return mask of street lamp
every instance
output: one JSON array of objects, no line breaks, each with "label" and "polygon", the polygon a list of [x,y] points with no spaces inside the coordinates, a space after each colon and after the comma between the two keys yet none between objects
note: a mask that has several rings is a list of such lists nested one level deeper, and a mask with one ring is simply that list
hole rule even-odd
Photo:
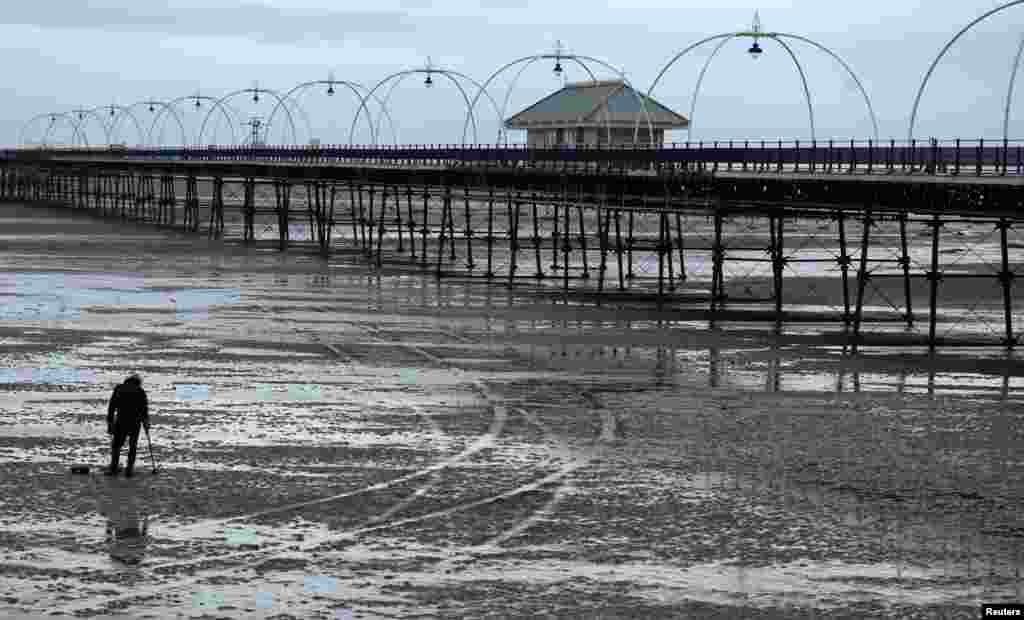
[{"label": "street lamp", "polygon": [[430,57],[429,56],[427,60],[426,71],[426,77],[424,81],[424,85],[429,88],[434,84],[431,77],[431,73],[432,65]]},{"label": "street lamp", "polygon": [[557,39],[555,49],[555,55],[556,63],[554,67],[553,71],[556,77],[560,76],[563,71],[563,69],[560,63],[560,59],[563,48],[561,41]]},{"label": "street lamp", "polygon": [[333,87],[334,79],[334,73],[330,71],[328,78],[328,84],[327,95],[332,96],[335,92]]}]

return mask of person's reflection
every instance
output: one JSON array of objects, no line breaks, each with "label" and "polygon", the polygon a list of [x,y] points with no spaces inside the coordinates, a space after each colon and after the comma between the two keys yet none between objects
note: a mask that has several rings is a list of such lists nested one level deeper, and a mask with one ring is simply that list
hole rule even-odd
[{"label": "person's reflection", "polygon": [[139,564],[143,559],[148,539],[148,515],[144,509],[140,509],[139,502],[132,487],[126,488],[118,488],[112,483],[103,514],[107,518],[106,531],[106,541],[111,558],[118,562],[133,565]]}]

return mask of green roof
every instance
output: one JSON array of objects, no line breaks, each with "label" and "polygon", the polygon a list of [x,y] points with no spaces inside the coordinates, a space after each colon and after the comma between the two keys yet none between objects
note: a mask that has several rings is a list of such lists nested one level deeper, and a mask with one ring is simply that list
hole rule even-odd
[{"label": "green roof", "polygon": [[649,119],[653,126],[658,129],[687,128],[689,120],[643,94],[637,92],[622,80],[571,83],[567,85],[505,121],[505,127],[511,129],[522,129],[546,127],[572,127],[589,126],[602,127],[609,125],[633,127],[638,118],[642,127]]}]

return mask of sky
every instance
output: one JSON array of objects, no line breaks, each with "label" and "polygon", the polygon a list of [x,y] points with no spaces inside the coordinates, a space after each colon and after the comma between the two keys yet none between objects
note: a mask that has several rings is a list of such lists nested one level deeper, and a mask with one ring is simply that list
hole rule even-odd
[{"label": "sky", "polygon": [[[553,53],[557,46],[581,59],[600,80],[624,77],[636,88],[683,115],[692,118],[691,131],[672,131],[667,140],[811,139],[811,123],[797,64],[775,40],[762,41],[763,55],[755,61],[747,53],[751,39],[728,40],[708,66],[695,104],[694,87],[718,40],[686,52],[661,73],[682,50],[706,37],[749,30],[756,8],[764,31],[797,35],[815,41],[842,58],[858,76],[874,108],[880,139],[905,139],[914,97],[927,69],[946,43],[972,20],[1005,2],[970,0],[951,2],[903,0],[811,0],[740,2],[733,0],[560,0],[377,0],[371,4],[318,0],[37,0],[5,3],[0,31],[4,78],[0,84],[0,144],[11,145],[42,140],[106,142],[102,123],[114,122],[110,140],[129,144],[198,142],[225,144],[246,139],[256,120],[268,142],[370,143],[375,137],[385,143],[494,143],[500,122],[569,82],[589,78],[579,64],[565,60],[562,79],[553,74],[554,60],[529,61],[531,56]],[[1024,30],[1024,3],[997,13],[965,34],[939,63],[921,99],[915,137],[1001,139],[1010,74]],[[802,41],[786,39],[807,79],[817,140],[875,138],[871,115],[855,82],[831,56]],[[1010,137],[1024,138],[1024,105],[1015,102],[1010,115]],[[466,122],[468,106],[490,77],[486,93],[473,108],[476,127]],[[434,87],[423,85],[427,62],[450,73],[432,76]],[[298,85],[330,79],[347,82],[328,95],[324,84]],[[72,131],[73,110],[83,110],[80,133]],[[372,88],[376,99],[387,99],[387,116],[368,94]],[[525,133],[513,131],[509,140],[524,141]],[[1024,102],[1019,82],[1015,101]],[[503,65],[526,58],[501,72]]]}]

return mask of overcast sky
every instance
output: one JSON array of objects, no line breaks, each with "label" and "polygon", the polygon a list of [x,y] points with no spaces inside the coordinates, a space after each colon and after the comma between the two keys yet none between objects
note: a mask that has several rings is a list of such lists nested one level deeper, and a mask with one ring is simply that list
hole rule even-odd
[{"label": "overcast sky", "polygon": [[[931,60],[959,29],[1002,2],[971,0],[953,2],[901,0],[834,1],[636,0],[577,1],[493,0],[378,0],[372,4],[316,0],[34,0],[5,2],[0,33],[5,78],[0,85],[0,141],[15,145],[24,129],[26,139],[37,140],[48,130],[49,118],[25,126],[35,114],[176,98],[195,93],[217,98],[254,85],[283,93],[302,82],[334,78],[372,87],[394,73],[423,67],[428,61],[482,83],[501,66],[519,58],[552,52],[557,39],[572,53],[596,58],[625,71],[626,78],[644,93],[673,56],[706,36],[748,30],[756,7],[764,29],[812,38],[841,56],[859,76],[875,107],[881,138],[904,138],[915,93]],[[785,49],[771,41],[762,42],[764,56],[755,62],[746,53],[750,39],[728,41],[708,69],[693,116],[693,140],[810,138],[809,120],[799,75]],[[963,37],[939,65],[921,102],[917,136],[1001,138],[1004,106],[1013,61],[1024,30],[1024,4],[996,14]],[[301,108],[289,115],[274,111],[274,97],[266,94],[257,104],[246,93],[226,100],[236,116],[229,125],[223,114],[209,115],[209,101],[197,110],[189,101],[174,108],[189,136],[196,136],[206,119],[203,142],[227,143],[247,133],[243,121],[271,118],[270,141],[288,140],[294,123],[297,141],[346,142],[359,100],[342,86],[332,98],[319,86],[296,92]],[[418,74],[385,82],[376,93],[382,97],[394,86],[388,102],[395,130],[383,123],[381,140],[408,143],[461,142],[466,105],[454,84],[436,75],[430,90]],[[872,123],[856,85],[836,62],[812,46],[796,41],[790,43],[808,78],[818,139],[872,138]],[[523,62],[500,74],[488,89],[500,109],[508,94],[506,118],[561,86],[548,59],[528,66],[509,90]],[[715,45],[713,41],[680,58],[659,82],[652,96],[687,117],[697,77]],[[181,131],[171,115],[139,105],[121,119],[116,134],[124,142],[137,143],[150,129],[164,142],[180,142]],[[477,109],[479,142],[495,141],[500,110],[482,100]],[[1011,109],[1010,137],[1024,138],[1024,104]],[[103,141],[99,121],[87,119],[85,132],[91,143]],[[562,62],[568,81],[585,79],[587,74],[571,62]],[[352,141],[368,142],[370,134],[363,114]],[[50,129],[52,138],[71,139],[71,130],[59,121]],[[597,77],[616,77],[608,68],[589,63]],[[457,78],[470,98],[478,92],[471,81]],[[686,140],[686,132],[674,132],[672,139]]]}]

